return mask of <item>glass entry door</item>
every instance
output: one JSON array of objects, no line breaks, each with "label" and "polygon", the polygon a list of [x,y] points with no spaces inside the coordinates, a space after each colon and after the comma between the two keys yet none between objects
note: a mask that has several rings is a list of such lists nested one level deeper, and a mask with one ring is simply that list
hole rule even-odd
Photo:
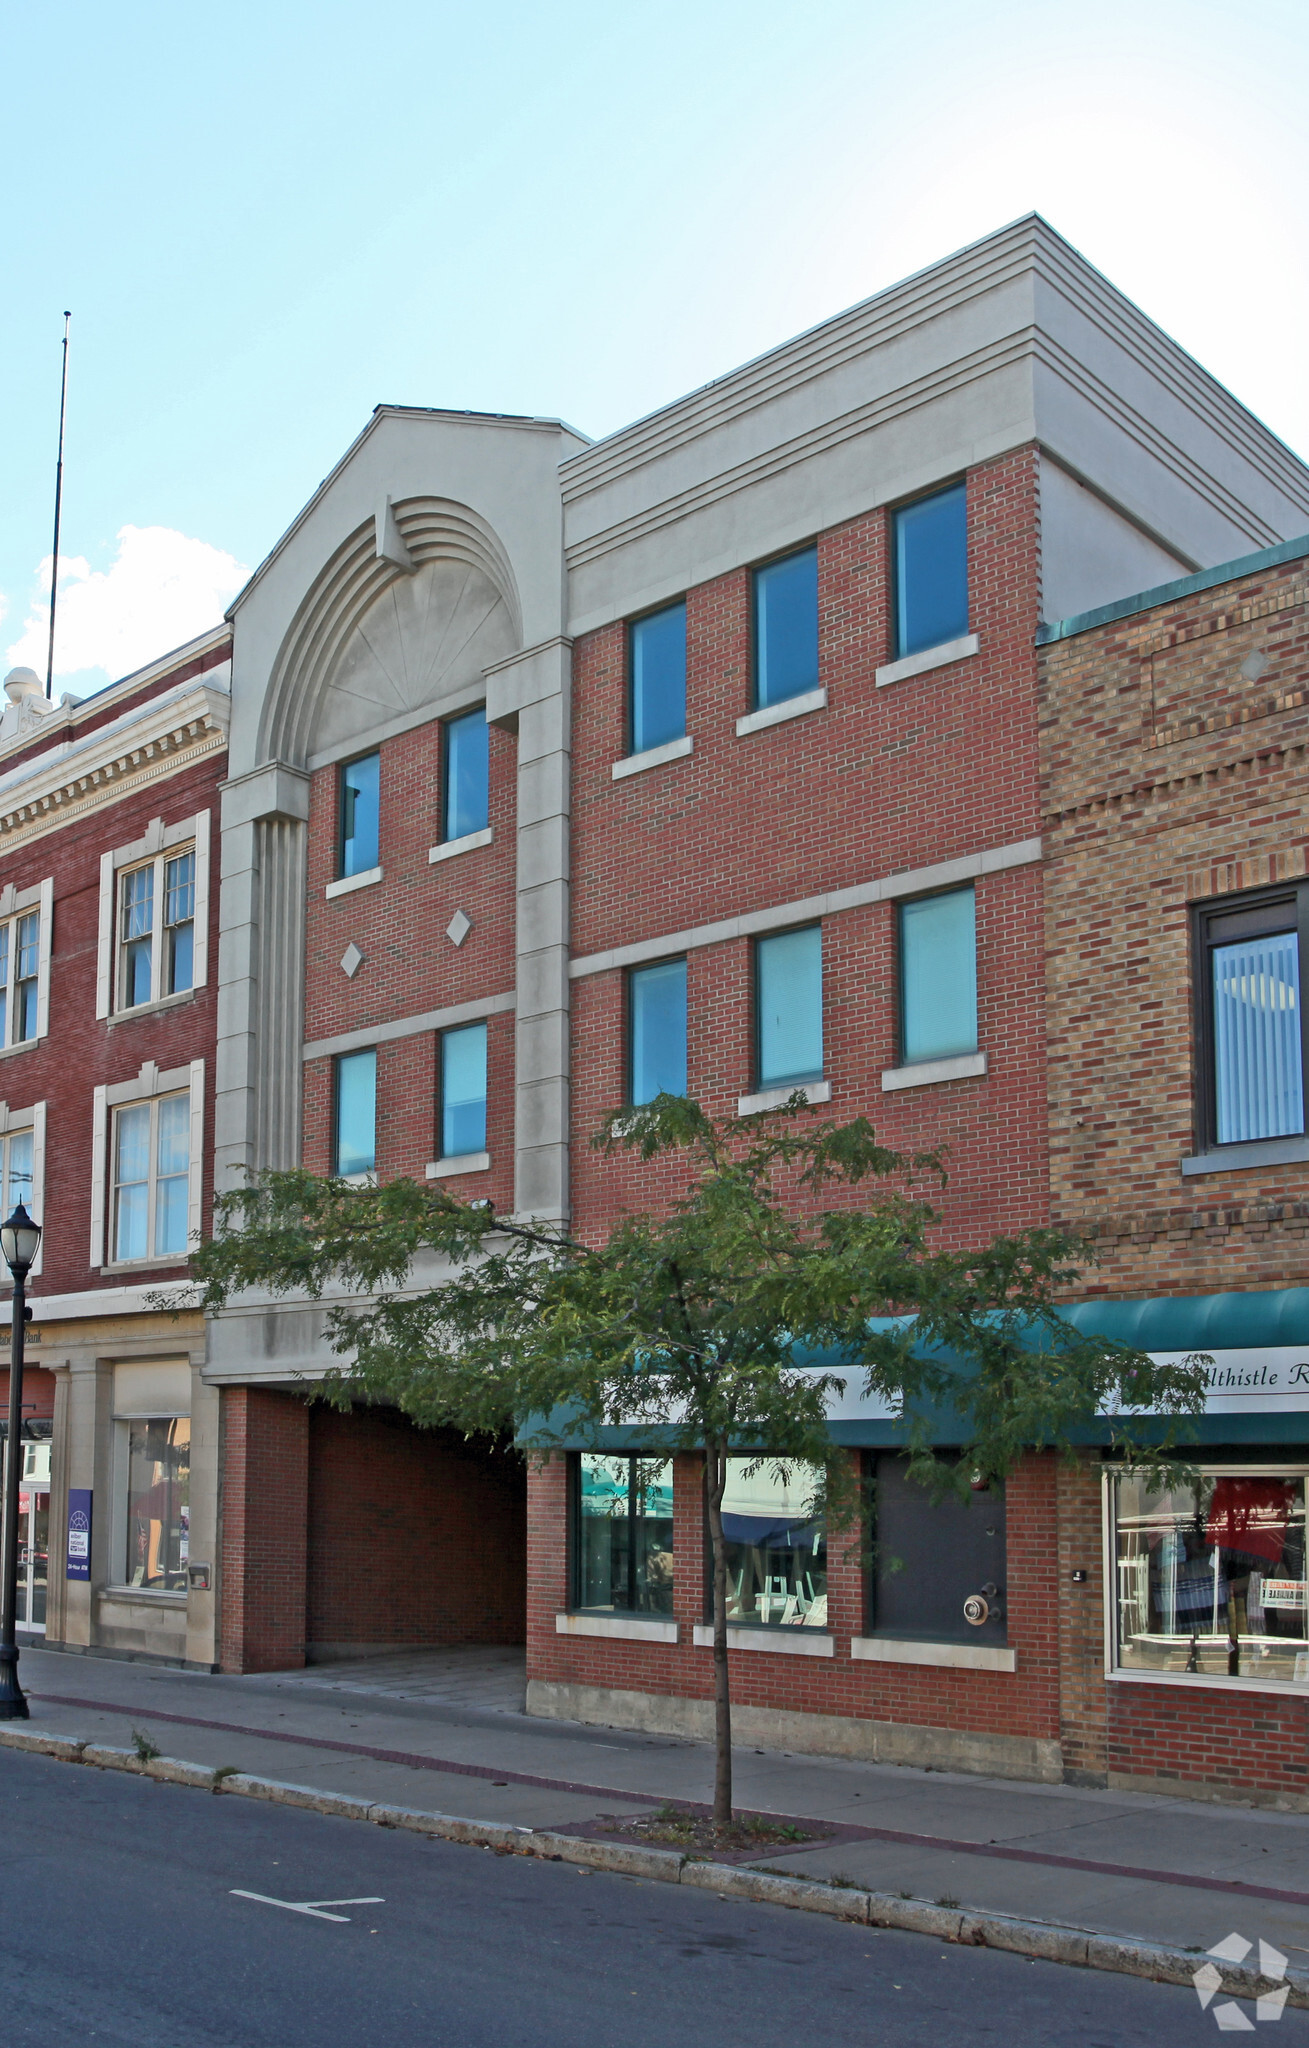
[{"label": "glass entry door", "polygon": [[19,1494],[18,1570],[16,1620],[18,1628],[34,1633],[45,1633],[46,1623],[49,1511],[49,1491],[23,1487]]}]

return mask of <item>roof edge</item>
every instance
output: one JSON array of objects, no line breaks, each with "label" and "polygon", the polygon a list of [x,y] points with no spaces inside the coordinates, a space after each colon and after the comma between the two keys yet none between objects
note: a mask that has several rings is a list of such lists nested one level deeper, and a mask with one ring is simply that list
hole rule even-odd
[{"label": "roof edge", "polygon": [[1041,623],[1036,630],[1036,645],[1051,644],[1183,598],[1280,564],[1309,556],[1309,533],[1147,590],[1129,597],[1056,622]]}]

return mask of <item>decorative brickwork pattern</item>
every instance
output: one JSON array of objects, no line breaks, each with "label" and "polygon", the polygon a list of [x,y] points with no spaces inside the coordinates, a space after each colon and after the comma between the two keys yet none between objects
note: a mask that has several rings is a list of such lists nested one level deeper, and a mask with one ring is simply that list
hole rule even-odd
[{"label": "decorative brickwork pattern", "polygon": [[1046,887],[1051,1199],[1055,1216],[1095,1236],[1102,1261],[1087,1290],[1122,1295],[1287,1286],[1309,1278],[1309,1164],[1286,1164],[1184,1182],[1179,1163],[1196,1149],[1189,920],[1191,904],[1305,875],[1309,840],[1303,769],[1309,738],[1309,631],[1303,562],[1297,559],[1051,645],[1043,650],[1042,776],[1047,835]]}]

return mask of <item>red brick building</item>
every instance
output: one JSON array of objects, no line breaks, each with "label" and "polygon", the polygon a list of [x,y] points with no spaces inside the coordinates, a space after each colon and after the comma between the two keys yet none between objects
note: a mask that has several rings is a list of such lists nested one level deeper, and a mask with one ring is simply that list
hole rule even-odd
[{"label": "red brick building", "polygon": [[[957,1243],[1052,1216],[1043,992],[1045,782],[1038,638],[1057,622],[1282,540],[1309,524],[1309,472],[1041,222],[1029,218],[594,445],[555,421],[383,408],[341,461],[233,607],[233,721],[223,807],[216,1174],[304,1161],[348,1175],[423,1174],[592,1234],[669,1190],[666,1171],[598,1163],[585,1142],[607,1109],[673,1084],[745,1118],[798,1085],[834,1116],[868,1112],[891,1144],[951,1146],[944,1230]],[[318,1308],[252,1298],[211,1325],[203,1379],[221,1402],[223,1663],[245,1669],[411,1642],[527,1641],[530,1710],[681,1731],[707,1727],[710,1680],[698,1471],[581,1446],[527,1477],[504,1451],[476,1455],[385,1414],[305,1408],[305,1389],[332,1364]],[[1046,1777],[1107,1769],[1094,1730],[1101,1641],[1079,1578],[1099,1556],[1099,1479],[1034,1456],[1005,1490],[944,1521],[905,1488],[892,1424],[854,1403],[832,1422],[835,1442],[875,1466],[889,1546],[912,1559],[896,1585],[831,1559],[802,1500],[735,1480],[732,1656],[742,1738]],[[972,1626],[962,1600],[990,1585],[988,1617]]]},{"label": "red brick building", "polygon": [[157,1301],[184,1289],[188,1248],[209,1226],[216,1005],[217,891],[211,884],[214,831],[226,746],[230,636],[225,626],[87,700],[48,704],[30,671],[11,673],[0,736],[0,1136],[5,1214],[22,1195],[45,1231],[28,1289],[34,1312],[26,1375],[20,1626],[54,1644],[213,1663],[214,1472],[190,1486],[192,1443],[203,1445],[217,1400],[203,1384],[204,1330],[198,1314],[168,1314]]}]

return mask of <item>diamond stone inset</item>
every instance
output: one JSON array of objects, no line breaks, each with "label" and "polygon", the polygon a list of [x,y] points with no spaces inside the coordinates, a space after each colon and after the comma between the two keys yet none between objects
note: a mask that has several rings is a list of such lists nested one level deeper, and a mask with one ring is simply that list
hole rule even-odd
[{"label": "diamond stone inset", "polygon": [[358,946],[352,940],[341,958],[340,965],[347,978],[353,978],[365,960],[365,956]]},{"label": "diamond stone inset", "polygon": [[463,910],[459,909],[455,913],[446,929],[446,935],[456,947],[461,946],[472,928],[472,921]]}]

